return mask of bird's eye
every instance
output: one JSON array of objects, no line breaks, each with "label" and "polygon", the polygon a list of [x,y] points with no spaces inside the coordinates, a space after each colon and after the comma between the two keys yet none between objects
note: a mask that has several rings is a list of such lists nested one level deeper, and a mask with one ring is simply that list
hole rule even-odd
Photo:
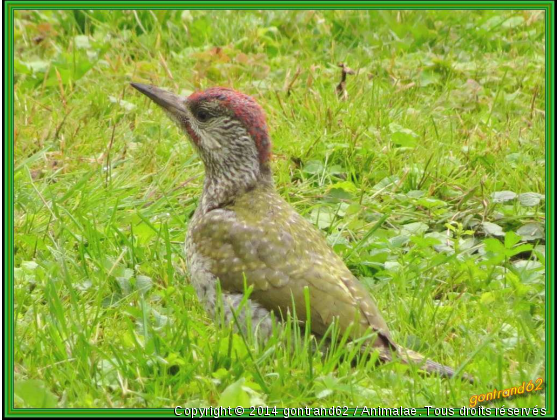
[{"label": "bird's eye", "polygon": [[195,114],[195,116],[199,121],[204,122],[208,121],[210,119],[210,115],[207,111],[203,110],[198,110]]}]

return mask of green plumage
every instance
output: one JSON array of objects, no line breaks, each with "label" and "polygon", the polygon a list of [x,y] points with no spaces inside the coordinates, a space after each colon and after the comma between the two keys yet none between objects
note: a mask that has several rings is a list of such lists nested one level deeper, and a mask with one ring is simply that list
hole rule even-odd
[{"label": "green plumage", "polygon": [[299,319],[305,319],[305,307],[304,288],[309,287],[311,310],[312,331],[317,334],[323,334],[337,317],[342,331],[353,325],[351,337],[362,337],[368,327],[379,334],[377,345],[386,346],[391,340],[387,326],[375,304],[363,286],[352,274],[341,259],[330,247],[321,233],[299,214],[268,185],[260,185],[237,198],[234,202],[217,211],[210,211],[198,221],[192,232],[199,253],[210,261],[210,272],[220,279],[222,290],[244,293],[244,275],[248,286],[254,286],[251,298],[269,310],[285,315],[294,305]]}]

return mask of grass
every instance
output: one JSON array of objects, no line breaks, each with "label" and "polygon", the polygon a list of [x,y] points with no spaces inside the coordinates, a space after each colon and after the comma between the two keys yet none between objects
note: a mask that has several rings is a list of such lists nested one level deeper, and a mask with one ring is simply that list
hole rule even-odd
[{"label": "grass", "polygon": [[[269,11],[265,12],[125,11],[16,11],[15,16],[15,386],[17,407],[154,407],[228,405],[295,407],[365,406],[458,407],[468,405],[470,396],[512,387],[544,376],[544,311],[544,21],[541,12],[517,11]],[[255,97],[265,110],[274,145],[274,172],[279,192],[302,214],[319,227],[356,276],[370,289],[398,342],[480,379],[475,383],[420,376],[414,369],[395,364],[376,366],[373,359],[352,360],[352,346],[340,346],[323,358],[304,340],[290,349],[291,326],[281,328],[264,348],[256,348],[228,329],[216,329],[203,311],[186,276],[182,242],[201,190],[204,169],[186,140],[160,110],[129,86],[130,81],[149,82],[183,94],[214,85],[232,86]],[[514,399],[497,400],[489,406],[524,407],[544,406],[544,392],[533,392]],[[345,101],[334,90],[340,80],[340,61],[356,72],[347,78]]]}]

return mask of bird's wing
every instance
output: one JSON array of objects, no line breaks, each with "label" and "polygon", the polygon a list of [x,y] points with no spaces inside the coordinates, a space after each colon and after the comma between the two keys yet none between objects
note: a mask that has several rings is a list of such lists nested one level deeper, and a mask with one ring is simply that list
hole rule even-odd
[{"label": "bird's wing", "polygon": [[359,328],[352,330],[352,336],[357,337],[364,333],[368,328],[378,333],[374,346],[397,348],[391,339],[387,326],[374,302],[362,284],[353,276],[339,256],[332,250],[321,233],[306,220],[294,211],[292,207],[274,192],[265,190],[246,194],[230,207],[210,211],[201,218],[191,233],[198,253],[209,261],[211,272],[219,278],[223,290],[243,293],[245,285],[254,287],[251,298],[270,310],[284,314],[295,306],[298,318],[304,320],[306,316],[304,288],[308,286],[311,306],[311,328],[315,333],[323,334],[337,317],[342,331],[354,324]]}]

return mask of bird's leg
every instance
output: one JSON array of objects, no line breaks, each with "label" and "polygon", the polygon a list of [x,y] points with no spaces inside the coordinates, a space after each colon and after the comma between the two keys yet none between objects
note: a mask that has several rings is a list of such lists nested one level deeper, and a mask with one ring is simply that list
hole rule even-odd
[{"label": "bird's leg", "polygon": [[[259,304],[242,293],[232,293],[221,291],[220,283],[216,276],[205,270],[198,270],[196,276],[191,276],[191,282],[194,287],[199,300],[206,311],[219,327],[232,327],[247,337],[247,331],[251,331],[252,337],[256,338],[259,342],[264,343],[270,336],[272,332],[272,316],[270,312]],[[194,260],[194,266],[198,268],[198,261]]]},{"label": "bird's leg", "polygon": [[241,293],[222,293],[221,296],[222,303],[217,305],[218,310],[214,315],[216,322],[223,327],[231,326],[245,336],[248,336],[247,332],[251,331],[251,336],[261,343],[265,343],[271,335],[273,322],[271,313],[255,301],[248,299]]}]

